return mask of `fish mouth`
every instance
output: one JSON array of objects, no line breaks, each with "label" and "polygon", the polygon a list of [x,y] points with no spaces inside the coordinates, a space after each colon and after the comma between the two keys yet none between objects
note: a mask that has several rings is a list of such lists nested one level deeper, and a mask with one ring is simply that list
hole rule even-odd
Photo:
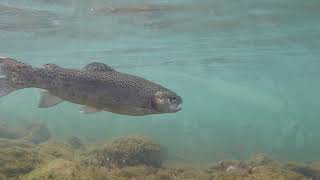
[{"label": "fish mouth", "polygon": [[172,112],[177,112],[182,110],[182,104],[173,104],[175,105],[171,105],[170,108]]}]

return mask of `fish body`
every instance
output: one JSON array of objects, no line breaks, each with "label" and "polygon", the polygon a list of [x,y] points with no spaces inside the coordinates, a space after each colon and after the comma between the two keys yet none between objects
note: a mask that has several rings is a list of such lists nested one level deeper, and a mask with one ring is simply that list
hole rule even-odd
[{"label": "fish body", "polygon": [[40,108],[47,108],[58,104],[64,101],[68,101],[74,103],[83,105],[82,110],[83,113],[94,113],[100,111],[107,111],[123,115],[140,116],[151,114],[174,113],[181,110],[182,98],[174,92],[158,84],[137,76],[119,72],[107,65],[102,63],[94,62],[87,65],[82,69],[69,69],[61,67],[54,64],[46,64],[41,68],[33,67],[27,64],[22,63],[10,58],[0,58],[0,96],[4,96],[17,89],[30,88],[37,88],[47,90],[40,93],[42,94],[39,105]]}]

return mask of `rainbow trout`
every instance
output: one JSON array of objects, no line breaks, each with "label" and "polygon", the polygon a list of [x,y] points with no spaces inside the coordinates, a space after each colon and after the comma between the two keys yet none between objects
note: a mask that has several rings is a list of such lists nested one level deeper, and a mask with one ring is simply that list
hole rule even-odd
[{"label": "rainbow trout", "polygon": [[174,113],[181,110],[182,98],[172,91],[160,85],[140,77],[119,72],[107,65],[99,62],[94,62],[87,65],[82,69],[69,69],[58,66],[54,64],[46,64],[41,68],[33,67],[29,65],[10,58],[0,58],[0,97],[8,94],[16,90],[26,88],[38,88],[43,89],[38,108],[48,108],[56,105],[64,101],[66,101],[82,105],[81,110],[82,113],[93,113],[101,111],[106,111],[119,114],[133,116],[142,116],[151,114]]}]

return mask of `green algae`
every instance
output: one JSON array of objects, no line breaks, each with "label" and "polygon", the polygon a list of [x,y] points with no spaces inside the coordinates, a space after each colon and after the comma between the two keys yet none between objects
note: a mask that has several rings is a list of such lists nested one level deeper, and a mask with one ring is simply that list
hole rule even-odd
[{"label": "green algae", "polygon": [[43,160],[47,162],[54,159],[63,159],[72,161],[80,157],[79,153],[74,151],[68,144],[54,140],[50,140],[37,146],[36,149],[43,157],[44,158]]},{"label": "green algae", "polygon": [[114,140],[107,144],[101,149],[95,151],[95,159],[101,166],[110,167],[122,167],[129,166],[144,165],[156,167],[160,167],[162,163],[163,159],[162,158],[161,149],[160,145],[154,142],[150,138],[143,136],[133,135],[135,136],[131,136],[115,138]]},{"label": "green algae", "polygon": [[30,174],[23,178],[21,179],[30,180],[42,180],[57,179],[66,180],[70,178],[70,177],[74,177],[76,178],[77,174],[75,174],[76,170],[76,167],[74,163],[73,162],[61,159],[56,159],[45,165],[31,172]]},{"label": "green algae", "polygon": [[15,177],[24,174],[28,173],[37,167],[41,162],[41,158],[36,150],[35,150],[33,145],[26,141],[20,140],[19,140],[0,139],[0,173],[7,177]]},{"label": "green algae", "polygon": [[305,163],[293,162],[286,162],[288,163],[284,163],[283,166],[292,171],[296,172],[305,176],[308,178],[309,178],[316,179],[314,180],[320,179],[320,163],[318,162],[314,162],[309,164]]}]

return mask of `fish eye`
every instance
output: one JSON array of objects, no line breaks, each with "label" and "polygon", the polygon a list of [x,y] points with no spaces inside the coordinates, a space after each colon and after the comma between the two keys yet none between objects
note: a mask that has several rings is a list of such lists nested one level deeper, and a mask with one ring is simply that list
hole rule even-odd
[{"label": "fish eye", "polygon": [[178,97],[174,96],[169,99],[172,101],[176,101],[178,99],[176,98]]}]

